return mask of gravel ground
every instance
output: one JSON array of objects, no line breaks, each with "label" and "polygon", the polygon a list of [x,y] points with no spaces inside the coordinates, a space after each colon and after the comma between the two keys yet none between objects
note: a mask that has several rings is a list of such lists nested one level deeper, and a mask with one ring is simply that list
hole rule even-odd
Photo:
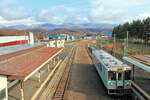
[{"label": "gravel ground", "polygon": [[150,73],[143,70],[143,69],[136,67],[135,66],[134,78],[134,82],[141,87],[144,91],[150,95],[150,88],[148,87],[150,87],[149,83],[150,85]]}]

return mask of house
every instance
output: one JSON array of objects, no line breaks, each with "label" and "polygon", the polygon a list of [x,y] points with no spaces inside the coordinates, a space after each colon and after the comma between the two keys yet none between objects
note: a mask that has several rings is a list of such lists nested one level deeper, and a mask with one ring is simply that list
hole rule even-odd
[{"label": "house", "polygon": [[112,37],[112,32],[108,31],[102,31],[100,34],[100,39],[105,40],[107,40]]},{"label": "house", "polygon": [[48,48],[49,47],[55,47],[60,48],[64,47],[65,40],[63,39],[51,39],[47,40],[41,40],[42,45],[43,44],[46,44]]}]

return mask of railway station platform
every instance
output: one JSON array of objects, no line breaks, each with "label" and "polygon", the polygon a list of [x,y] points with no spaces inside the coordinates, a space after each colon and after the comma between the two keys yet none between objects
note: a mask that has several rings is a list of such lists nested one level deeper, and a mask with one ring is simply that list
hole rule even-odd
[{"label": "railway station platform", "polygon": [[131,65],[132,67],[132,78],[133,82],[132,84],[133,88],[133,92],[135,92],[139,97],[140,98],[143,100],[150,100],[150,84],[149,86],[150,82],[150,55],[134,55],[136,56],[123,57],[123,60],[127,61],[125,62]]},{"label": "railway station platform", "polygon": [[39,88],[42,83],[46,78],[54,67],[56,65],[59,63],[60,55],[63,49],[61,48],[56,48],[48,47],[44,45],[36,45],[38,46],[26,47],[22,47],[22,49],[10,53],[8,49],[7,52],[5,52],[1,53],[0,58],[0,81],[2,84],[0,87],[0,99],[5,100],[30,100],[33,95],[38,88],[39,90]]}]

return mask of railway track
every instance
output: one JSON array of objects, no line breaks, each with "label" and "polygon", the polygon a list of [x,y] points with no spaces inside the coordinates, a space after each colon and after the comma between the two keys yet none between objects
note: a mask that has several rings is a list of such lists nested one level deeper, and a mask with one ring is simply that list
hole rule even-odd
[{"label": "railway track", "polygon": [[125,95],[121,96],[115,96],[111,97],[114,99],[112,100],[134,100],[132,97],[132,95]]},{"label": "railway track", "polygon": [[75,51],[76,53],[76,49],[75,46],[72,50],[72,51],[71,55],[70,55],[66,65],[66,67],[61,78],[59,82],[56,90],[52,99],[53,100],[63,100],[65,92],[65,91],[67,87],[69,76],[70,69],[74,59]]},{"label": "railway track", "polygon": [[132,82],[132,90],[136,93],[137,97],[134,97],[137,98],[138,97],[140,100],[150,100],[150,95],[148,94],[141,88],[134,82]]},{"label": "railway track", "polygon": [[71,47],[67,47],[69,48],[65,48],[59,56],[59,57],[56,58],[59,59],[55,64],[51,70],[50,68],[50,72],[48,76],[44,82],[42,83],[42,87],[39,88],[39,92],[38,90],[31,99],[32,100],[53,100],[53,98],[55,94],[58,87],[59,83],[62,78],[62,76],[66,68],[68,60],[70,59],[70,55],[72,54],[73,48]]},{"label": "railway track", "polygon": [[[64,58],[66,60],[64,61],[60,64],[60,67],[58,67],[58,71],[54,73],[56,74],[52,76],[54,77],[51,80],[50,87],[49,85],[47,90],[46,88],[46,92],[44,95],[44,92],[42,98],[39,99],[42,100],[64,100],[65,91],[67,90],[68,85],[70,68],[73,62],[75,53],[76,53],[76,48],[75,47],[71,49],[73,50],[68,51],[67,54],[68,56]],[[110,96],[106,95],[108,96],[108,100],[133,100],[131,95],[119,96]],[[87,48],[86,48],[89,55],[90,55],[90,54]],[[71,53],[68,53],[69,52]]]}]

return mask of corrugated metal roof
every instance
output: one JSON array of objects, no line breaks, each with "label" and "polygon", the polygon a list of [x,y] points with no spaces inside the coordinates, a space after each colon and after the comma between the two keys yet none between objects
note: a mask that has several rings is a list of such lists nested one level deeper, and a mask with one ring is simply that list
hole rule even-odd
[{"label": "corrugated metal roof", "polygon": [[105,32],[105,34],[112,34],[112,32],[108,31],[110,32]]},{"label": "corrugated metal roof", "polygon": [[37,45],[31,46],[33,45],[22,45],[18,46],[14,46],[8,47],[0,48],[0,50],[4,50],[2,51],[0,51],[1,55],[0,56],[0,61],[7,60],[13,57],[14,57],[27,53],[36,49],[38,49],[42,47],[44,47],[44,45],[39,46]]},{"label": "corrugated metal roof", "polygon": [[150,55],[133,55],[135,56],[130,56],[130,58],[131,58],[138,61],[139,62],[150,66]]},{"label": "corrugated metal roof", "polygon": [[14,52],[26,49],[38,46],[40,46],[36,44],[34,45],[17,45],[5,47],[0,47],[0,55],[2,55]]},{"label": "corrugated metal roof", "polygon": [[123,61],[124,60],[131,63],[131,64],[135,64],[134,65],[147,71],[150,72],[150,66],[148,66],[140,62],[135,59],[128,57],[123,57]]},{"label": "corrugated metal roof", "polygon": [[60,36],[58,35],[51,35],[46,37],[50,38],[58,38]]},{"label": "corrugated metal roof", "polygon": [[46,37],[51,38],[56,38],[60,37],[65,38],[67,36],[64,34],[60,35],[50,35]]},{"label": "corrugated metal roof", "polygon": [[95,55],[97,59],[107,67],[110,68],[110,67],[119,66],[128,66],[113,56],[103,50],[93,50],[93,54]]},{"label": "corrugated metal roof", "polygon": [[59,48],[43,47],[43,48],[36,50],[32,51],[32,53],[29,53],[25,55],[19,56],[13,59],[3,62],[0,63],[0,74],[4,75],[8,75],[8,79],[13,80],[17,79],[18,80],[23,80],[24,78],[35,70],[46,61],[62,49],[63,48]]}]

